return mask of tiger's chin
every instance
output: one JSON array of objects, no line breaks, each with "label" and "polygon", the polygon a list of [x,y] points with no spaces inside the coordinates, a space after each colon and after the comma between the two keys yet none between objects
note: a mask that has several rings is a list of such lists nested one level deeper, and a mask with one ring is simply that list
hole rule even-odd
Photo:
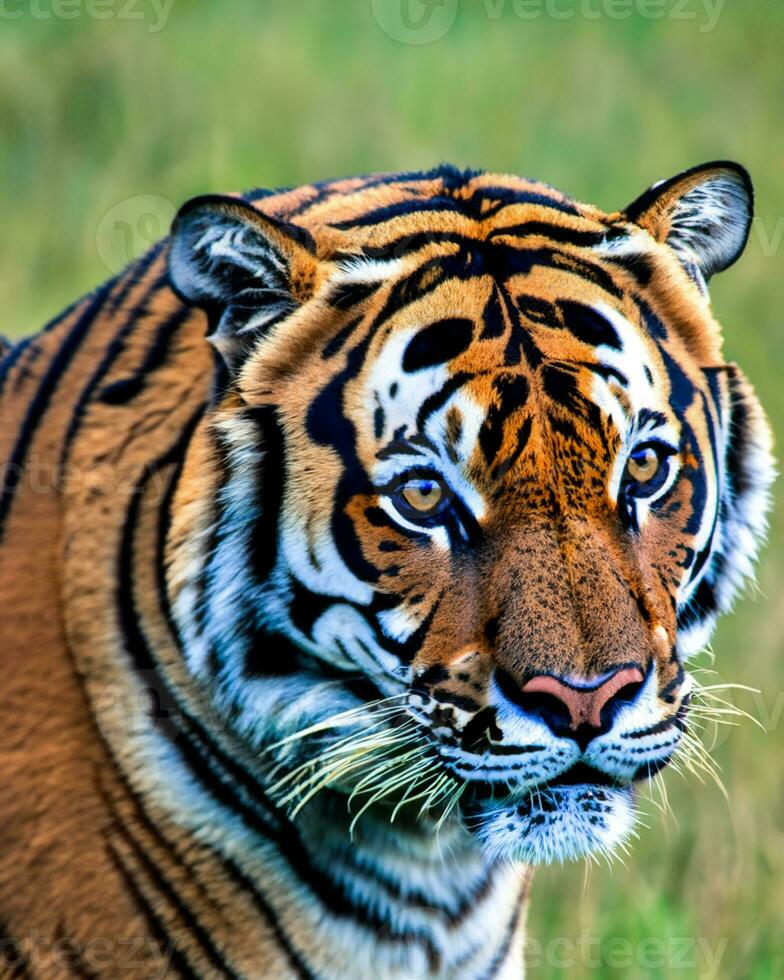
[{"label": "tiger's chin", "polygon": [[533,865],[575,860],[594,854],[610,856],[618,850],[623,850],[629,838],[633,836],[636,817],[632,787],[602,786],[586,783],[548,786],[529,792],[526,796],[501,803],[489,801],[475,806],[469,825],[491,859],[517,861]]}]

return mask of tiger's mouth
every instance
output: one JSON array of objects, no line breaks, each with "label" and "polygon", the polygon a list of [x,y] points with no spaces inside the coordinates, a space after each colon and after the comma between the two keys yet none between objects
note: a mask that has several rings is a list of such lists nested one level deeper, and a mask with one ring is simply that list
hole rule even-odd
[{"label": "tiger's mouth", "polygon": [[[639,764],[640,754],[631,755],[636,764],[622,768],[613,744],[590,756],[574,741],[546,746],[543,738],[524,746],[495,745],[492,757],[465,754],[457,732],[447,741],[446,732],[424,727],[423,720],[397,697],[373,706],[359,705],[336,717],[341,723],[333,733],[331,724],[321,723],[306,729],[318,742],[294,758],[280,759],[269,793],[295,817],[312,798],[325,789],[347,800],[350,833],[361,820],[423,826],[429,833],[446,825],[463,827],[493,860],[502,858],[533,864],[574,859],[596,852],[610,854],[632,834],[636,818],[636,784],[650,778],[670,761],[678,741],[667,744],[672,750]],[[657,749],[661,749],[662,722],[634,732],[635,736],[655,738]],[[678,715],[665,726],[677,728]],[[639,752],[639,737],[629,751]],[[298,742],[285,741],[289,749]]]},{"label": "tiger's mouth", "polygon": [[519,861],[532,865],[575,860],[599,852],[610,856],[619,849],[623,850],[627,841],[634,833],[636,815],[631,787],[620,789],[581,784],[553,786],[547,790],[528,794],[524,799],[498,807],[477,807],[466,819],[467,825],[480,842],[489,858]]},{"label": "tiger's mouth", "polygon": [[619,847],[622,851],[629,837],[633,836],[636,820],[635,797],[635,780],[620,780],[580,761],[555,777],[499,800],[497,784],[480,784],[471,787],[463,809],[464,824],[480,842],[490,858],[518,861],[533,865],[575,860],[594,853],[602,853],[610,857]]},{"label": "tiger's mouth", "polygon": [[[539,783],[535,787],[526,789],[524,793],[513,792],[507,795],[520,799],[531,794],[546,792],[555,788],[580,785],[621,789],[629,788],[634,781],[618,779],[583,762],[578,762],[557,776]],[[470,799],[480,801],[499,798],[499,785],[482,779],[471,784],[468,793]]]},{"label": "tiger's mouth", "polygon": [[479,839],[488,855],[533,864],[546,864],[578,859],[594,853],[602,853],[609,857],[619,848],[623,850],[637,823],[636,802],[636,786],[652,777],[670,761],[669,756],[650,766],[641,767],[628,779],[614,776],[581,760],[576,762],[557,775],[526,788],[502,787],[497,783],[480,780],[468,785],[461,809],[466,826]]},{"label": "tiger's mouth", "polygon": [[[578,786],[624,790],[632,790],[636,784],[649,780],[669,763],[671,757],[667,757],[654,764],[645,764],[630,778],[618,778],[583,761],[577,762],[558,775],[528,788],[524,792],[516,791],[507,794],[508,798],[522,799],[532,794],[543,793],[560,788]],[[483,780],[478,780],[471,783],[467,792],[467,799],[477,802],[499,798],[499,783]]]}]

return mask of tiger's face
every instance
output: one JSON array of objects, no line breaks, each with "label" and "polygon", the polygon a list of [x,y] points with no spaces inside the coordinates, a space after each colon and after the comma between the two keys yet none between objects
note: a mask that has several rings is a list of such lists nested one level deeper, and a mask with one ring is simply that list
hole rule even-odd
[{"label": "tiger's face", "polygon": [[[378,806],[400,807],[407,792],[440,818],[448,806],[492,854],[537,862],[613,848],[632,830],[634,785],[664,767],[686,737],[690,681],[683,664],[702,645],[748,569],[763,518],[769,468],[767,432],[755,400],[736,368],[724,364],[705,281],[738,256],[748,232],[750,200],[745,174],[730,165],[714,165],[669,181],[620,214],[606,215],[522,182],[502,189],[487,177],[376,213],[352,198],[340,217],[304,231],[263,216],[237,201],[203,199],[183,210],[173,231],[172,278],[181,295],[209,310],[227,378],[189,454],[170,540],[170,580],[187,661],[241,734],[258,745],[285,744],[301,729],[319,731],[318,753],[336,762],[322,781],[338,792],[355,792],[364,778]],[[376,768],[350,761],[380,726],[382,753],[367,749]],[[351,719],[331,732],[329,718]],[[291,771],[317,764],[306,756]]]}]

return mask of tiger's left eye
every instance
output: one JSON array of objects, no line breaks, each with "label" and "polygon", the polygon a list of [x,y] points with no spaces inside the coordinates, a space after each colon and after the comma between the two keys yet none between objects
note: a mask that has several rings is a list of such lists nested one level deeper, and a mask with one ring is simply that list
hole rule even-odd
[{"label": "tiger's left eye", "polygon": [[433,480],[421,479],[409,481],[401,488],[400,493],[407,504],[414,510],[423,515],[430,515],[438,508],[444,496],[443,486]]},{"label": "tiger's left eye", "polygon": [[627,494],[637,497],[651,496],[665,484],[670,470],[670,458],[675,451],[668,445],[652,443],[637,448],[630,455],[627,461],[622,482]]}]

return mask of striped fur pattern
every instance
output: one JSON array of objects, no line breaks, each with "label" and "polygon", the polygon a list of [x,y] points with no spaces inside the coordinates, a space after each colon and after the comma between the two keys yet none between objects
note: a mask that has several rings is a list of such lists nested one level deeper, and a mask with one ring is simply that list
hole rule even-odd
[{"label": "striped fur pattern", "polygon": [[[0,914],[8,976],[519,978],[526,897],[533,864],[616,850],[633,831],[635,786],[677,756],[687,723],[691,681],[685,667],[750,574],[764,527],[772,469],[768,428],[753,392],[737,366],[725,363],[706,285],[743,250],[751,217],[751,189],[741,167],[717,162],[657,185],[624,211],[607,214],[528,179],[450,168],[334,181],[290,190],[198,199],[182,208],[169,238],[29,339],[7,350],[0,364],[0,597],[3,820],[0,841]],[[633,677],[590,732],[556,725],[552,699],[528,693],[531,678],[602,678],[621,668]],[[656,454],[656,487],[630,483],[629,466]],[[411,491],[437,495],[438,511],[412,510]]]}]

